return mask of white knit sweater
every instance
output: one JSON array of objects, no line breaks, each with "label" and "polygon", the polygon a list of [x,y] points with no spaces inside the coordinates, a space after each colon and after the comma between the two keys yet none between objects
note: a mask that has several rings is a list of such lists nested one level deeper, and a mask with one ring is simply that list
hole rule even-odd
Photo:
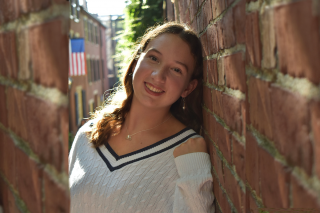
[{"label": "white knit sweater", "polygon": [[187,128],[169,137],[143,149],[121,156],[117,155],[110,146],[101,146],[96,149],[91,147],[85,133],[90,127],[91,120],[78,131],[69,154],[69,181],[71,200],[71,213],[92,212],[92,213],[109,212],[130,213],[177,212],[186,213],[191,212],[195,213],[210,212],[214,212],[214,200],[210,158],[208,154],[200,152],[183,155],[176,158],[173,157],[173,149],[190,138],[201,137],[192,130]]}]

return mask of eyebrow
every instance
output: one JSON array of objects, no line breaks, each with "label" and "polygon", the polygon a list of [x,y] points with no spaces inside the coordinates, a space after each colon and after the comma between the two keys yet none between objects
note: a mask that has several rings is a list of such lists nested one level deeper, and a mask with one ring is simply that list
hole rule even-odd
[{"label": "eyebrow", "polygon": [[[188,73],[188,66],[185,64],[179,61],[174,61],[177,63],[183,66],[184,66]],[[161,56],[162,54],[162,53],[156,49],[155,48],[151,48],[146,52],[153,51],[154,51],[160,54]]]}]

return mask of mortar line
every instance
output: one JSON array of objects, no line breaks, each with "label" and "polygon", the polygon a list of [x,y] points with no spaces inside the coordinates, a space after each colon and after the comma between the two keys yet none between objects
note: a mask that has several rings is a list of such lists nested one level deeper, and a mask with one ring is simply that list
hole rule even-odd
[{"label": "mortar line", "polygon": [[62,172],[58,172],[57,169],[48,163],[46,163],[42,162],[37,154],[35,154],[29,144],[22,139],[13,132],[5,127],[4,127],[2,123],[0,123],[0,130],[9,135],[13,142],[15,146],[16,147],[23,151],[29,158],[42,167],[44,171],[48,173],[48,174],[56,183],[60,185],[68,192],[69,192],[69,181],[68,183],[69,176],[64,171]]},{"label": "mortar line", "polygon": [[264,0],[259,0],[255,2],[252,2],[246,3],[246,13],[259,12],[261,15],[264,11],[265,10],[270,8],[274,8],[282,5],[286,5],[292,3],[298,2],[302,0],[272,0],[268,1]]},{"label": "mortar line", "polygon": [[3,171],[0,171],[0,175],[1,177],[4,181],[8,187],[10,192],[11,192],[14,198],[16,206],[15,204],[15,206],[23,213],[30,213],[30,212],[27,207],[23,200],[20,198],[19,193],[17,190],[15,190],[13,186],[5,176],[2,172]]},{"label": "mortar line", "polygon": [[246,189],[249,189],[250,193],[250,194],[254,200],[256,204],[258,207],[259,208],[265,208],[265,207],[261,198],[257,195],[255,190],[252,189],[248,182],[246,182]]},{"label": "mortar line", "polygon": [[213,166],[212,165],[212,169],[214,174],[215,175],[218,182],[220,188],[223,192],[224,193],[226,198],[227,198],[228,203],[231,208],[231,212],[234,213],[238,213],[238,212],[229,196],[222,184],[221,184],[216,171],[215,170]]},{"label": "mortar line", "polygon": [[246,50],[246,46],[243,44],[236,44],[235,46],[228,48],[219,50],[218,52],[204,57],[203,56],[204,60],[220,59],[218,58],[223,57],[231,55],[236,53],[241,52],[244,54],[245,54]]},{"label": "mortar line", "polygon": [[312,83],[309,79],[305,78],[300,78],[294,77],[288,74],[284,74],[277,69],[258,69],[254,67],[250,66],[246,66],[246,75],[249,76],[268,82],[271,82],[272,85],[275,86],[288,90],[294,93],[297,93],[302,96],[308,99],[309,100],[320,100],[320,84],[318,85]]},{"label": "mortar line", "polygon": [[0,85],[9,86],[27,93],[28,94],[52,103],[59,107],[61,106],[64,107],[68,107],[68,96],[56,88],[45,87],[41,85],[35,83],[30,80],[25,81],[21,81],[10,78],[5,77],[0,75]]},{"label": "mortar line", "polygon": [[227,131],[231,133],[232,137],[233,136],[244,146],[246,145],[245,136],[241,136],[236,132],[230,129],[230,127],[224,122],[225,121],[213,112],[210,111],[207,107],[203,106],[202,108],[205,110],[215,118],[218,123],[224,127]]},{"label": "mortar line", "polygon": [[222,92],[222,93],[236,98],[240,100],[245,101],[246,98],[244,93],[239,90],[233,89],[228,87],[224,85],[225,86],[221,86],[204,82],[204,86],[208,87],[208,88],[216,90]]},{"label": "mortar line", "polygon": [[[242,179],[240,178],[235,170],[235,167],[229,165],[228,161],[226,160],[221,151],[218,147],[218,145],[209,137],[209,138],[211,142],[214,146],[216,150],[217,154],[222,162],[223,162],[225,166],[229,169],[231,173],[234,177],[239,185],[243,193],[244,192],[245,194],[245,185]],[[204,131],[207,136],[209,136],[208,133],[206,130]]]},{"label": "mortar line", "polygon": [[291,172],[304,187],[304,188],[309,190],[317,194],[317,197],[320,197],[320,181],[316,174],[314,172],[310,177],[301,167],[294,165],[290,165],[287,161],[285,157],[279,153],[279,151],[275,148],[274,143],[274,142],[269,139],[265,136],[263,135],[251,125],[247,125],[247,130],[250,131],[256,140],[259,146],[268,152],[275,160],[279,161],[279,163],[286,167],[288,167],[291,171]]},{"label": "mortar line", "polygon": [[52,20],[59,17],[64,17],[68,20],[70,19],[69,14],[69,6],[67,5],[62,5],[52,4],[51,6],[44,10],[33,12],[23,15],[17,19],[1,25],[0,28],[0,33],[12,31],[20,31],[21,29],[25,29],[30,27],[36,25]]},{"label": "mortar line", "polygon": [[[216,18],[212,19],[202,32],[199,33],[199,37],[206,32],[209,27],[213,25],[217,22],[221,20],[229,10],[236,6],[241,0],[235,0],[231,5],[220,13]],[[191,23],[192,25],[192,22]]]}]

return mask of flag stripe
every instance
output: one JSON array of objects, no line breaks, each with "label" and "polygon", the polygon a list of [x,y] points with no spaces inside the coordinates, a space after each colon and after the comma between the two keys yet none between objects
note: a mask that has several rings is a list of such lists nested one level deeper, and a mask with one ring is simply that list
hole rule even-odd
[{"label": "flag stripe", "polygon": [[84,39],[82,38],[78,38],[76,39],[70,39],[69,42],[69,76],[75,76],[86,75],[86,64],[84,45],[85,47]]}]

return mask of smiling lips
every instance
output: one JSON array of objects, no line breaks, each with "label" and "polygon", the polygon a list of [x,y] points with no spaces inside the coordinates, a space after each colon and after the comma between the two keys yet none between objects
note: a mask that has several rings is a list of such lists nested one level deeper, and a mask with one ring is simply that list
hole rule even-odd
[{"label": "smiling lips", "polygon": [[154,87],[150,84],[146,82],[145,83],[146,87],[151,91],[155,93],[162,93],[165,91],[156,88]]}]

